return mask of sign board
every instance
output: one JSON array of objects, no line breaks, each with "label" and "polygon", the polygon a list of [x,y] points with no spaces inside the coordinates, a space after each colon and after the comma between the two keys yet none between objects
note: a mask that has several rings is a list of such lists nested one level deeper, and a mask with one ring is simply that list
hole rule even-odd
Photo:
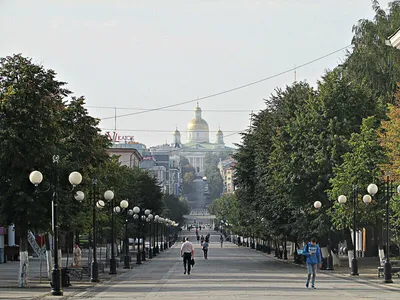
[{"label": "sign board", "polygon": [[129,135],[120,135],[116,132],[115,131],[111,133],[110,131],[107,131],[105,135],[106,135],[109,140],[116,143],[121,142],[128,142],[138,144],[138,142],[135,142],[134,137],[135,136]]}]

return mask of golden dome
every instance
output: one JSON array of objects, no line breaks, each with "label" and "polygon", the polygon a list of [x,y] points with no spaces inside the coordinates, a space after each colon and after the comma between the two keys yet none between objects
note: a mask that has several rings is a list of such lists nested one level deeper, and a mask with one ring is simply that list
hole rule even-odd
[{"label": "golden dome", "polygon": [[173,133],[173,135],[180,135],[180,133],[178,129],[176,127],[176,129]]},{"label": "golden dome", "polygon": [[217,135],[223,135],[223,132],[219,129],[216,134]]},{"label": "golden dome", "polygon": [[207,122],[204,119],[200,118],[194,118],[188,123],[187,128],[190,131],[209,131],[209,127]]}]

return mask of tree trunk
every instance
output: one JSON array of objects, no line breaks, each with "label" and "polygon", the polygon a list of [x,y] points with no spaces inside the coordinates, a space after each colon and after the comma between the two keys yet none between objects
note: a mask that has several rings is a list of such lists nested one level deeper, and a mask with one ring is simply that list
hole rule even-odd
[{"label": "tree trunk", "polygon": [[27,230],[21,230],[20,245],[20,267],[18,277],[18,287],[23,288],[28,286],[29,265],[28,246]]}]

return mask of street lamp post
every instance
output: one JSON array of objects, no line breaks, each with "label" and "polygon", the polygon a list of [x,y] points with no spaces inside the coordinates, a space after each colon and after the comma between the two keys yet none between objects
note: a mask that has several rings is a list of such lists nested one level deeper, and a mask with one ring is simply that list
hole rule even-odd
[{"label": "street lamp post", "polygon": [[125,224],[124,247],[124,269],[130,269],[129,247],[128,230],[128,215],[132,213],[132,211],[130,210],[128,211],[127,209],[129,205],[129,202],[126,200],[122,200],[120,203],[120,207],[125,210]]},{"label": "street lamp post", "polygon": [[121,211],[121,207],[119,206],[113,206],[112,209],[112,216],[111,237],[111,250],[110,269],[110,274],[112,275],[117,274],[116,266],[115,251],[115,229],[114,214],[119,214]]},{"label": "street lamp post", "polygon": [[[92,226],[93,246],[93,260],[91,266],[91,282],[99,282],[99,277],[97,257],[97,235],[96,220],[97,212],[96,208],[101,209],[105,206],[105,202],[101,199],[96,202],[97,192],[97,178],[92,178],[92,185],[91,198],[92,202],[91,202],[93,210],[93,222]],[[107,190],[104,194],[104,199],[108,201],[112,200],[114,196],[114,192]]]},{"label": "street lamp post", "polygon": [[[331,240],[330,236],[331,232],[330,222],[329,220],[328,243],[328,254],[326,264],[326,270],[334,270],[333,267],[333,258],[331,253],[330,244]],[[320,201],[315,201],[314,204],[314,209],[315,207],[318,211],[321,208],[322,204]]]},{"label": "street lamp post", "polygon": [[149,223],[149,259],[152,259],[153,255],[154,249],[152,249],[152,226],[151,226],[153,218],[153,215],[150,213],[147,217],[146,221]]},{"label": "street lamp post", "polygon": [[110,270],[109,274],[113,275],[117,274],[116,267],[115,251],[114,242],[115,239],[114,234],[114,213],[115,213],[119,212],[120,208],[118,206],[118,210],[115,206],[114,208],[115,202],[114,195],[113,191],[109,190],[108,190],[104,193],[104,197],[108,202],[112,202],[110,203],[111,211],[111,251],[110,266]]},{"label": "street lamp post", "polygon": [[140,224],[141,222],[139,212],[140,214],[140,208],[137,206],[135,206],[132,211],[133,211],[134,214],[133,217],[136,221],[137,219],[138,225],[137,242],[137,251],[136,264],[141,264],[141,260],[140,243],[140,232],[141,232],[140,228],[141,228]]},{"label": "street lamp post", "polygon": [[160,219],[159,215],[155,215],[154,219],[155,223],[155,227],[156,247],[155,246],[156,250],[155,253],[159,254],[160,253],[159,244],[158,235],[159,219]]},{"label": "street lamp post", "polygon": [[171,221],[167,218],[166,218],[164,222],[165,222],[164,231],[165,238],[164,247],[165,250],[169,248],[168,241],[169,236],[168,235],[168,227]]},{"label": "street lamp post", "polygon": [[[52,228],[53,234],[54,256],[54,262],[51,277],[51,294],[55,296],[62,296],[63,294],[61,283],[61,275],[59,263],[58,248],[59,233],[58,220],[58,194],[59,186],[58,170],[59,156],[54,154],[53,159],[53,179],[50,185],[50,188],[52,192]],[[32,171],[29,176],[31,183],[35,185],[37,191],[39,192],[37,188],[43,179],[43,174],[39,171]],[[69,176],[69,181],[72,185],[72,189],[68,192],[72,192],[76,186],[80,184],[82,180],[82,175],[78,172],[72,172]],[[76,199],[83,200],[84,196],[83,192],[78,191],[75,196]],[[42,192],[49,191],[47,190]]]},{"label": "street lamp post", "polygon": [[[385,201],[386,210],[386,260],[384,266],[384,283],[393,283],[392,278],[392,267],[390,261],[390,236],[389,223],[390,219],[389,217],[390,201],[394,194],[394,187],[393,180],[391,180],[388,174],[386,177],[383,190],[384,194],[383,199],[387,200]],[[370,184],[367,188],[368,193],[374,197],[378,190],[378,186],[375,184]],[[397,193],[400,193],[400,184],[397,188]],[[365,195],[368,196],[370,195]]]},{"label": "street lamp post", "polygon": [[142,261],[146,261],[146,246],[145,242],[146,238],[146,225],[147,219],[150,214],[151,211],[148,209],[144,209],[143,211],[142,209],[142,214],[141,216],[143,228],[142,226],[142,234],[143,232],[142,241]]},{"label": "street lamp post", "polygon": [[[351,270],[351,275],[355,276],[359,276],[358,269],[358,265],[356,251],[356,215],[357,207],[358,187],[354,185],[353,190],[351,196],[353,203],[353,256],[351,264],[352,272]],[[344,195],[340,195],[338,198],[338,202],[341,204],[345,204],[347,201],[347,197]],[[371,202],[371,196],[367,195],[363,196],[363,201],[366,205],[367,204]]]},{"label": "street lamp post", "polygon": [[164,250],[163,247],[163,226],[164,218],[160,217],[159,219],[160,227],[160,251],[162,252]]}]

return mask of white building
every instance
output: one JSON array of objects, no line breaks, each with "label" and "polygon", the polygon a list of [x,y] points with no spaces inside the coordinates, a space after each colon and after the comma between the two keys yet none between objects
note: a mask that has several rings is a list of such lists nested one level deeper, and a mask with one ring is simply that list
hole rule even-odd
[{"label": "white building", "polygon": [[226,147],[223,140],[223,133],[219,128],[216,134],[214,143],[210,142],[209,125],[202,117],[202,109],[197,105],[194,111],[194,118],[189,121],[187,127],[187,142],[182,144],[180,132],[176,129],[173,134],[173,143],[169,146],[172,153],[184,156],[188,159],[191,165],[195,168],[197,175],[202,176],[204,175],[206,153],[217,153],[230,154],[234,152],[234,148]]}]

